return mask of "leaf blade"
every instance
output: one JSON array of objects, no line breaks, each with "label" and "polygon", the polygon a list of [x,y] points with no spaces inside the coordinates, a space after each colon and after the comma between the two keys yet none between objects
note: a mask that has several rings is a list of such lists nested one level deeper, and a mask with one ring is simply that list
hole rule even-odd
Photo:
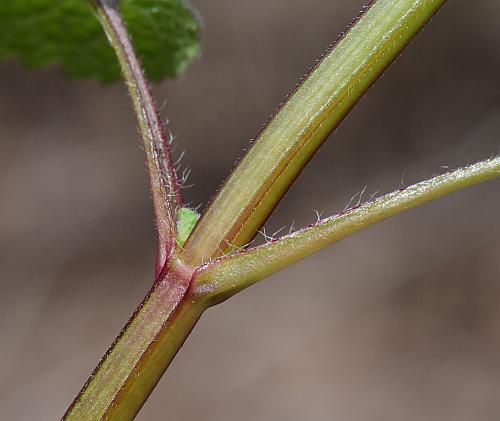
[{"label": "leaf blade", "polygon": [[[28,68],[40,68],[59,63],[69,76],[79,78],[96,78],[104,82],[112,82],[120,78],[120,68],[99,24],[93,15],[92,9],[86,0],[10,0],[0,2],[0,61],[17,58]],[[199,25],[197,19],[181,0],[121,0],[122,12],[138,48],[138,55],[144,63],[147,75],[153,80],[176,76],[181,73],[189,62],[198,54]]]}]

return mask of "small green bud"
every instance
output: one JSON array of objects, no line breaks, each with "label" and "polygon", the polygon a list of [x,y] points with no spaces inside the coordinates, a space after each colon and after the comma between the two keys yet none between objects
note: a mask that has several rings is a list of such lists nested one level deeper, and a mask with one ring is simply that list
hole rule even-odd
[{"label": "small green bud", "polygon": [[179,209],[177,217],[177,241],[179,245],[183,246],[187,239],[197,222],[200,216],[195,210],[188,208],[182,207],[184,208]]}]

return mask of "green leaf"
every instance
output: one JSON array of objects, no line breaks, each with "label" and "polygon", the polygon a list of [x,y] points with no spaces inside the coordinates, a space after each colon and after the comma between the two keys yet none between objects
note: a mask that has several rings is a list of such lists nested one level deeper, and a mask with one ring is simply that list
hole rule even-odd
[{"label": "green leaf", "polygon": [[[104,82],[112,82],[120,77],[120,68],[113,52],[99,23],[93,14],[89,1],[81,0],[0,0],[0,62],[17,57],[27,68],[38,68],[57,63],[61,64],[68,75],[73,77],[84,78],[94,77]],[[155,80],[175,76],[183,71],[190,59],[197,55],[199,47],[199,24],[192,11],[185,6],[182,0],[122,0],[120,4],[122,13],[131,33],[136,48],[149,78]]]}]

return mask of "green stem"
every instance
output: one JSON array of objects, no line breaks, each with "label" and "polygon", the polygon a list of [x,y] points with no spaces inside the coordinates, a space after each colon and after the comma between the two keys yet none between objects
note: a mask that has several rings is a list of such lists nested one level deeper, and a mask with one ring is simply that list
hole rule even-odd
[{"label": "green stem", "polygon": [[343,213],[321,221],[313,227],[304,229],[262,246],[214,261],[197,273],[193,288],[199,296],[211,301],[212,305],[220,302],[264,278],[316,252],[365,228],[405,211],[456,191],[500,176],[500,156],[490,160],[480,162],[419,183],[384,196]]},{"label": "green stem", "polygon": [[91,376],[82,390],[64,416],[64,420],[86,421],[105,420],[129,420],[134,418],[170,363],[206,307],[201,301],[195,302],[189,298],[188,290],[193,271],[179,264],[171,269],[153,287]]},{"label": "green stem", "polygon": [[130,92],[138,119],[145,148],[152,192],[159,240],[157,265],[156,270],[157,280],[151,290],[93,373],[64,416],[68,420],[125,420],[134,418],[188,335],[205,308],[201,302],[191,302],[188,291],[194,270],[184,265],[174,255],[176,244],[176,225],[177,211],[183,204],[168,146],[168,140],[146,80],[114,1],[108,0],[90,0],[117,55]]},{"label": "green stem", "polygon": [[101,0],[90,0],[111,44],[115,50],[134,105],[145,149],[155,212],[155,217],[159,239],[156,275],[158,275],[166,261],[168,254],[174,249],[176,236],[176,217],[178,209],[182,206],[182,198],[169,148],[169,139],[166,134],[154,100],[152,96],[141,66],[129,38],[128,33],[116,5],[117,1]]},{"label": "green stem", "polygon": [[185,249],[192,264],[199,264],[221,255],[229,249],[245,245],[251,240],[303,168],[324,141],[361,97],[417,33],[445,2],[445,0],[377,0],[372,5],[315,68],[289,98],[260,134],[247,154],[230,176],[186,242]]}]

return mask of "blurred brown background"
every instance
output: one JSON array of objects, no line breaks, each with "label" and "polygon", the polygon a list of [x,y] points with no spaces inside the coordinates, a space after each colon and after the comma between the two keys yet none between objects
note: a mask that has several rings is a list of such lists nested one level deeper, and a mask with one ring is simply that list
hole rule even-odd
[{"label": "blurred brown background", "polygon": [[[206,313],[139,416],[138,420],[203,421],[245,420],[500,420],[500,265],[499,182],[491,182],[415,210],[360,233],[280,273]],[[67,81],[57,67],[29,73],[15,63],[0,65],[0,420],[58,420],[151,284],[155,245],[146,175],[133,114],[122,83],[107,87],[91,81]],[[500,3],[493,1],[452,1],[410,46],[328,141],[268,224],[267,233],[294,222],[297,227],[316,220],[315,208],[329,215],[343,209],[353,194],[367,186],[365,197],[378,190],[385,192],[455,167],[499,153],[500,109]],[[260,126],[304,72],[359,11],[364,0],[283,0],[243,2],[192,0],[203,19],[203,55],[180,79],[156,85],[155,93],[177,139],[176,155],[185,149],[195,185],[184,193],[192,205],[206,204]]]}]

